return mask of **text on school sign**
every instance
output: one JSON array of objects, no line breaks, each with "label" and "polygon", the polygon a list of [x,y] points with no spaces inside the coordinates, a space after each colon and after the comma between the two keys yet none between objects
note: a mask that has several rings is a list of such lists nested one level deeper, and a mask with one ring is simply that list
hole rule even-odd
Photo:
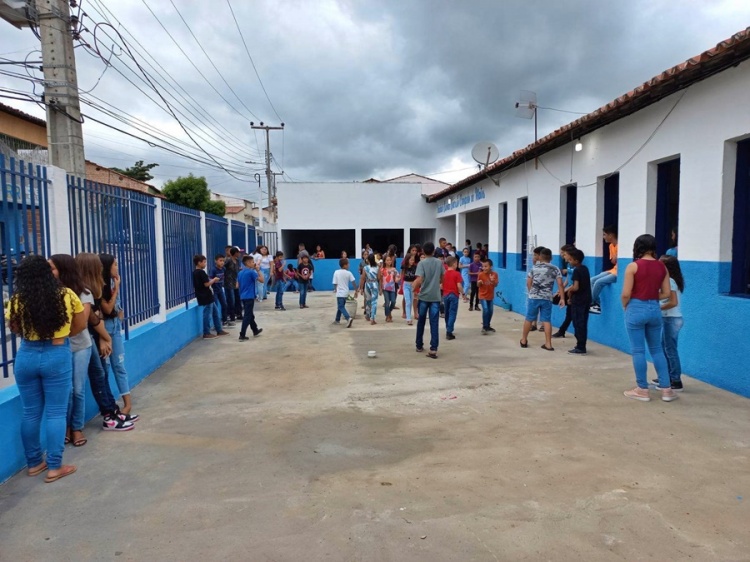
[{"label": "text on school sign", "polygon": [[455,197],[450,199],[449,203],[447,199],[442,203],[438,204],[437,212],[438,214],[446,212],[466,206],[474,202],[485,198],[486,196],[482,187],[475,187],[473,192],[459,194]]}]

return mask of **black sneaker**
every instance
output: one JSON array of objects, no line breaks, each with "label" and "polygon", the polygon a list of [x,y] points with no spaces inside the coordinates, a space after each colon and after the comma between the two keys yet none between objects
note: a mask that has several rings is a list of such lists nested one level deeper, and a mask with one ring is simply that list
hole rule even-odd
[{"label": "black sneaker", "polygon": [[347,324],[347,328],[350,328],[352,326],[354,319],[353,317],[350,317]]},{"label": "black sneaker", "polygon": [[495,329],[491,327],[487,327],[486,329],[488,332],[492,332],[493,333],[497,331]]},{"label": "black sneaker", "polygon": [[109,414],[103,417],[102,429],[109,431],[127,431],[131,430],[135,427],[133,422],[124,420],[122,415],[109,415]]},{"label": "black sneaker", "polygon": [[126,422],[137,422],[139,419],[139,415],[135,414],[123,414],[118,408],[116,411],[116,415],[121,419]]},{"label": "black sneaker", "polygon": [[573,349],[568,350],[568,354],[577,355],[587,355],[587,353],[585,350],[581,350],[577,348],[573,348]]},{"label": "black sneaker", "polygon": [[260,336],[264,329],[260,328],[253,334],[255,338],[256,337]]},{"label": "black sneaker", "polygon": [[[672,382],[670,386],[673,391],[678,392],[682,392],[684,391],[684,387],[682,383],[683,382]],[[652,387],[657,389],[660,388],[659,385],[658,379],[652,379]]]},{"label": "black sneaker", "polygon": [[250,338],[246,336],[239,336],[238,341],[242,342],[247,341],[249,341]]},{"label": "black sneaker", "polygon": [[456,339],[456,338],[454,334],[449,332],[450,333],[446,333],[446,339],[448,340],[452,340]]},{"label": "black sneaker", "polygon": [[565,338],[565,333],[563,332],[558,331],[551,335],[552,338]]},{"label": "black sneaker", "polygon": [[598,304],[594,304],[590,306],[589,312],[592,314],[601,314],[601,306]]}]

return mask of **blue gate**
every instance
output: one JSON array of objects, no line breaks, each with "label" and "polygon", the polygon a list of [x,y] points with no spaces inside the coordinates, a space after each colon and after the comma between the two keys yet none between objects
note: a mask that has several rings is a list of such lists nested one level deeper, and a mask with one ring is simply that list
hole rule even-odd
[{"label": "blue gate", "polygon": [[[0,265],[2,269],[3,303],[7,301],[12,292],[15,269],[26,254],[49,256],[50,243],[46,168],[36,165],[28,164],[0,154],[0,185],[2,192],[0,203],[0,246],[1,250]],[[2,368],[3,378],[9,378],[9,368],[13,361],[17,349],[16,336],[8,333],[4,326],[0,334],[0,346],[2,350]]]},{"label": "blue gate", "polygon": [[247,225],[247,254],[254,253],[257,246],[256,235],[256,230],[254,226]]},{"label": "blue gate", "polygon": [[157,283],[155,237],[155,203],[153,197],[134,191],[89,181],[78,177],[68,176],[68,190],[71,242],[74,255],[83,252],[112,254],[117,259],[122,283],[121,296],[125,317],[125,334],[129,338],[129,327],[149,319],[159,312]]},{"label": "blue gate", "polygon": [[228,220],[218,216],[206,213],[206,240],[207,256],[209,263],[213,263],[213,260],[216,255],[225,255],[225,248],[228,244]]},{"label": "blue gate", "polygon": [[164,262],[166,273],[166,305],[168,309],[184,303],[187,308],[188,302],[195,297],[192,280],[193,258],[196,254],[200,254],[202,249],[200,212],[171,203],[163,202],[162,207],[164,246]]},{"label": "blue gate", "polygon": [[247,250],[246,231],[246,227],[245,223],[239,221],[231,220],[231,243],[232,245],[242,249]]}]

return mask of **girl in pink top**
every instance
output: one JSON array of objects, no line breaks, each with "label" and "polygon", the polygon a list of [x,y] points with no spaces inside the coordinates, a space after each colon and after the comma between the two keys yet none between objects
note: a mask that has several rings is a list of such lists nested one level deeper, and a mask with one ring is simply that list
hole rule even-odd
[{"label": "girl in pink top", "polygon": [[662,317],[659,299],[669,298],[671,291],[669,277],[665,265],[656,259],[656,242],[654,237],[645,233],[635,240],[633,251],[634,259],[626,268],[621,300],[625,311],[625,321],[631,344],[631,350],[637,385],[634,389],[623,392],[626,397],[645,402],[650,401],[645,349],[648,345],[658,377],[662,401],[669,402],[675,400],[677,396],[671,387],[668,368],[661,341],[662,333]]}]

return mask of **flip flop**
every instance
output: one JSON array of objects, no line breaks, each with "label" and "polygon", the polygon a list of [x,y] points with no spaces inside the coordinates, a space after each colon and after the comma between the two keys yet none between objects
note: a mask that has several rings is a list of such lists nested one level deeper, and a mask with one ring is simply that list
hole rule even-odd
[{"label": "flip flop", "polygon": [[551,348],[546,347],[546,345],[542,345],[541,348],[547,351],[554,351],[554,349],[553,347]]},{"label": "flip flop", "polygon": [[528,341],[526,342],[519,342],[521,348],[528,348]]},{"label": "flip flop", "polygon": [[76,472],[77,467],[73,465],[63,465],[61,468],[62,472],[55,476],[47,476],[44,480],[45,483],[51,483]]},{"label": "flip flop", "polygon": [[87,438],[83,437],[74,441],[73,442],[73,446],[76,447],[80,447],[84,446],[87,442]]},{"label": "flip flop", "polygon": [[37,467],[33,469],[29,469],[26,474],[30,477],[36,476],[46,470],[47,470],[48,467],[46,462],[44,462]]}]

